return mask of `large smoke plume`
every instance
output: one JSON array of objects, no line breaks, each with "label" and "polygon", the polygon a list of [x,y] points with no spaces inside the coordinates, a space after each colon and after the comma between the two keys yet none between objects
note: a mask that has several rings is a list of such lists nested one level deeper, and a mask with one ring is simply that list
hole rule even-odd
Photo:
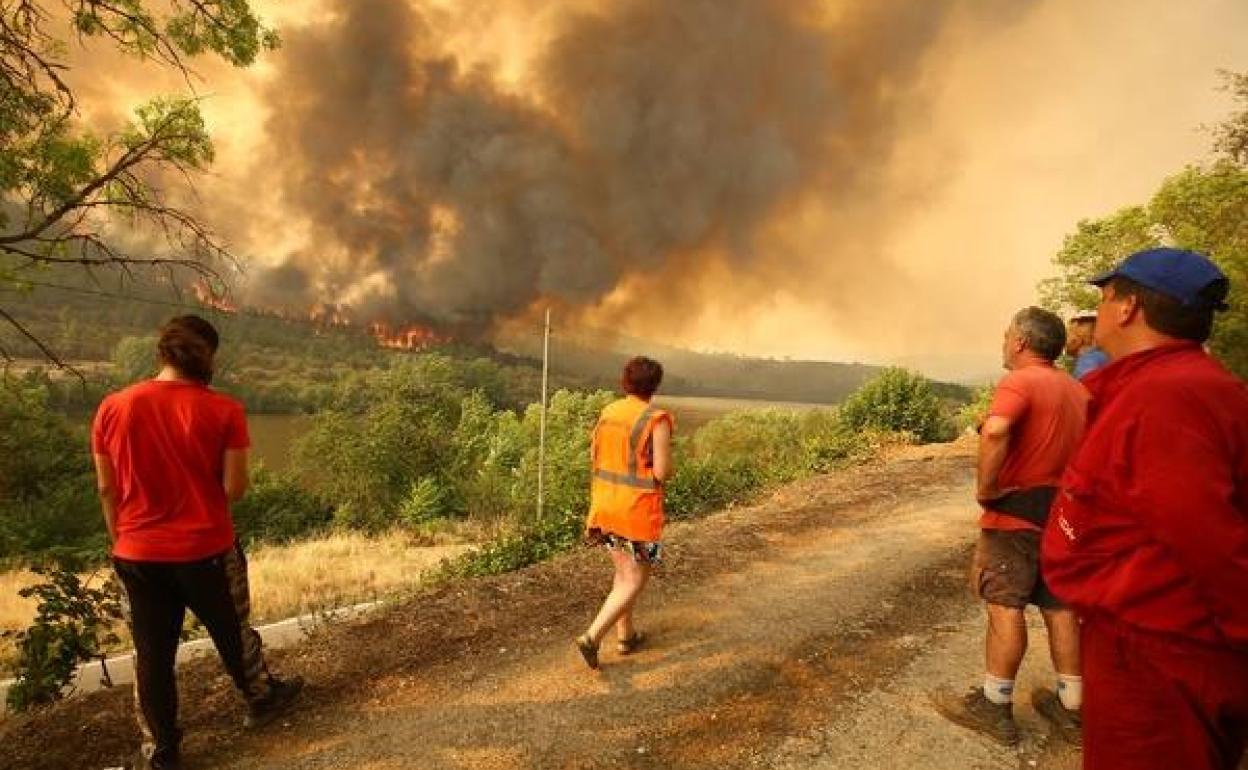
[{"label": "large smoke plume", "polygon": [[[879,179],[920,61],[955,3],[884,0],[829,4],[804,0],[620,0],[592,13],[565,8],[518,89],[502,87],[493,69],[462,62],[447,47],[423,5],[385,0],[333,0],[323,21],[286,30],[265,99],[272,112],[265,128],[271,153],[257,170],[278,175],[284,211],[309,223],[309,237],[278,266],[252,274],[249,299],[264,304],[347,303],[359,314],[402,321],[423,319],[479,329],[524,312],[540,299],[587,309],[634,285],[624,305],[641,308],[658,283],[668,303],[711,264],[738,276],[801,283],[805,260],[837,259],[821,248],[782,257],[777,225],[814,198],[824,211],[855,211],[879,195]],[[863,261],[871,239],[859,232],[853,261]]]}]

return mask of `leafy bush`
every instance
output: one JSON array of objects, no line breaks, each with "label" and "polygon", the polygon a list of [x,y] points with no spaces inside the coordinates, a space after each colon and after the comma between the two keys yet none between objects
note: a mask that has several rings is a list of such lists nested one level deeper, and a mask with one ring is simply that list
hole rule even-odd
[{"label": "leafy bush", "polygon": [[944,414],[940,400],[934,392],[929,381],[920,375],[900,368],[890,368],[865,384],[842,405],[840,414],[846,425],[856,431],[872,430],[911,433],[923,442],[941,441],[952,437],[953,427]]},{"label": "leafy bush", "polygon": [[688,518],[724,508],[732,504],[746,501],[765,485],[766,477],[758,464],[747,459],[713,456],[678,462],[676,472],[665,488],[665,506],[667,514],[673,518]]},{"label": "leafy bush", "polygon": [[37,614],[31,626],[24,631],[4,633],[14,640],[18,655],[12,671],[16,679],[7,694],[7,705],[14,711],[23,711],[33,706],[50,703],[58,699],[70,683],[79,664],[93,660],[103,661],[105,646],[119,641],[112,629],[121,616],[120,591],[110,575],[98,588],[90,586],[96,574],[83,581],[75,570],[80,566],[66,560],[50,564],[33,566],[32,571],[44,577],[44,581],[19,591],[22,597],[38,597]]},{"label": "leafy bush", "polygon": [[457,576],[476,576],[506,573],[546,560],[557,554],[568,550],[580,542],[584,528],[584,513],[567,512],[528,521],[515,527],[494,540],[448,563],[442,570],[442,575]]},{"label": "leafy bush", "polygon": [[300,485],[295,478],[287,474],[274,474],[261,464],[252,469],[250,490],[243,498],[230,507],[237,535],[246,542],[287,542],[304,537],[328,527],[334,518],[332,506]]},{"label": "leafy bush", "polygon": [[690,438],[684,447],[689,457],[704,461],[712,460],[720,466],[745,464],[753,467],[760,481],[778,483],[796,478],[808,469],[808,462],[802,441],[800,417],[797,413],[775,410],[732,413],[709,422]]},{"label": "leafy bush", "polygon": [[977,430],[987,415],[991,402],[993,391],[993,386],[984,386],[976,390],[972,400],[959,409],[955,418],[955,423],[959,431],[964,432],[968,430]]},{"label": "leafy bush", "polygon": [[16,556],[58,548],[89,550],[103,545],[106,539],[97,497],[85,430],[47,407],[47,392],[40,388],[11,383],[0,385],[0,467],[0,556]]}]

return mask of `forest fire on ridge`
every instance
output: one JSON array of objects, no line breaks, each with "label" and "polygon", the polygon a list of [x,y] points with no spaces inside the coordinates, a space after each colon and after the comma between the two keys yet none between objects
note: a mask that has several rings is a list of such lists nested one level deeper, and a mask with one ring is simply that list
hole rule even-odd
[{"label": "forest fire on ridge", "polygon": [[425,325],[411,322],[396,325],[383,321],[357,323],[349,306],[325,303],[318,303],[302,315],[249,307],[241,307],[227,295],[213,291],[211,287],[201,282],[192,285],[198,304],[225,314],[236,314],[240,312],[280,317],[289,320],[305,322],[322,329],[327,328],[341,329],[364,328],[380,347],[399,350],[422,350],[447,340],[446,336]]}]

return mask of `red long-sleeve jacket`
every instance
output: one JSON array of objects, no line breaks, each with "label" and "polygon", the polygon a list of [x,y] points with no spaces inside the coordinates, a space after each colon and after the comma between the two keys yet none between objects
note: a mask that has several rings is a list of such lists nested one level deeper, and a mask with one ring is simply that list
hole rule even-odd
[{"label": "red long-sleeve jacket", "polygon": [[1066,471],[1044,535],[1043,560],[1046,581],[1057,595],[1081,612],[1105,614],[1141,628],[1248,650],[1248,387],[1195,344],[1174,343],[1123,358],[1089,376],[1084,382],[1093,396],[1086,435]]}]

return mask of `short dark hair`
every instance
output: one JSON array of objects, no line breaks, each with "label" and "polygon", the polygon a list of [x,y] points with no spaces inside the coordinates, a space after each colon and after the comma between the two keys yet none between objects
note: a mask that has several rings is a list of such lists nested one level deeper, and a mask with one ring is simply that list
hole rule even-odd
[{"label": "short dark hair", "polygon": [[1201,301],[1194,305],[1185,306],[1177,299],[1166,294],[1147,287],[1127,277],[1117,275],[1105,285],[1112,290],[1114,298],[1135,297],[1141,307],[1146,324],[1154,330],[1171,337],[1203,343],[1211,336],[1216,307],[1226,295],[1225,285],[1216,282],[1200,292]]},{"label": "short dark hair", "polygon": [[647,399],[651,397],[657,390],[663,378],[663,367],[658,361],[642,356],[637,356],[627,361],[622,374],[621,385],[625,393]]},{"label": "short dark hair", "polygon": [[196,315],[185,315],[172,318],[161,327],[158,345],[159,356],[164,363],[175,368],[182,375],[206,384],[212,381],[213,369],[213,358],[219,346],[219,335],[211,323]]},{"label": "short dark hair", "polygon": [[1054,361],[1062,352],[1066,343],[1066,330],[1061,318],[1052,312],[1036,306],[1031,306],[1021,310],[1013,317],[1012,324],[1028,350],[1043,356],[1047,361]]}]

